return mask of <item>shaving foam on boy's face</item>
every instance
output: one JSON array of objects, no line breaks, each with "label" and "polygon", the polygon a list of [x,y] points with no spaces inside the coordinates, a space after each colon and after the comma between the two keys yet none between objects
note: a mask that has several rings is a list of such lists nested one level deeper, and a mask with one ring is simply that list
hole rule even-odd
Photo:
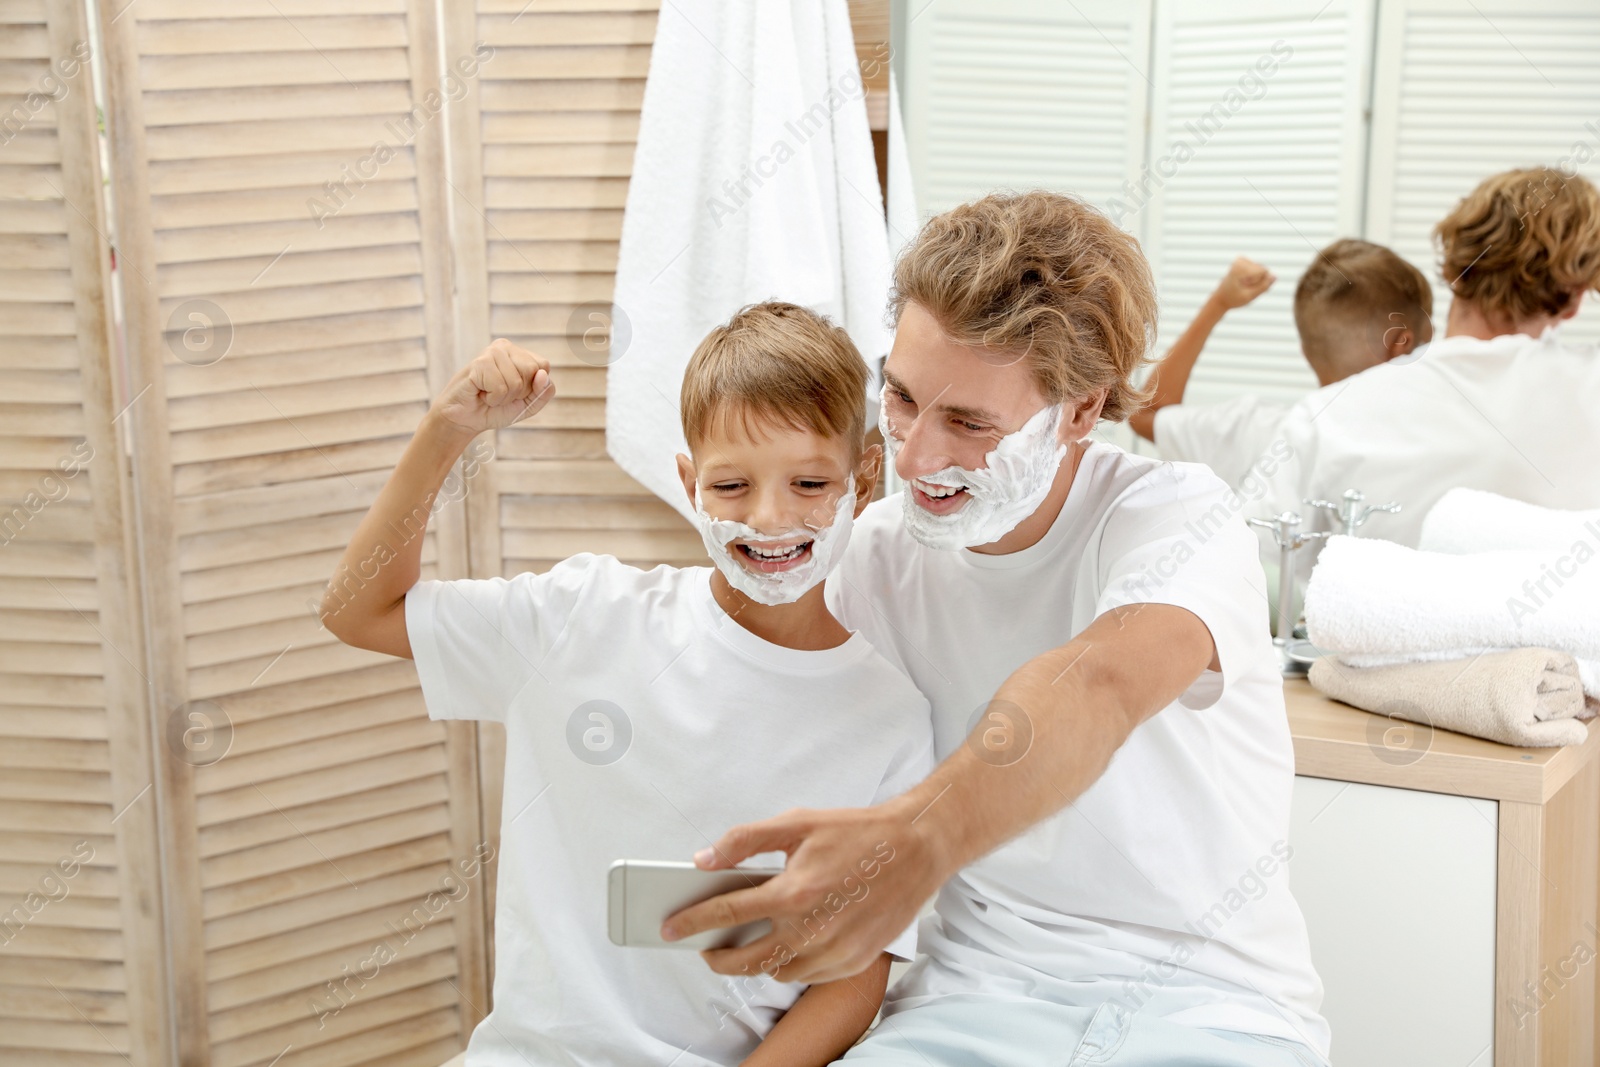
[{"label": "shaving foam on boy's face", "polygon": [[770,606],[794,602],[823,581],[837,563],[849,538],[856,498],[852,490],[838,496],[828,525],[816,528],[806,524],[773,534],[736,521],[714,519],[697,498],[696,517],[707,551],[731,586],[758,602]]},{"label": "shaving foam on boy's face", "polygon": [[691,493],[696,507],[695,518],[708,554],[731,586],[757,602],[768,605],[792,603],[822,582],[837,564],[848,541],[856,509],[855,478],[847,466],[848,447],[806,431],[772,427],[760,440],[720,440],[699,443]]}]

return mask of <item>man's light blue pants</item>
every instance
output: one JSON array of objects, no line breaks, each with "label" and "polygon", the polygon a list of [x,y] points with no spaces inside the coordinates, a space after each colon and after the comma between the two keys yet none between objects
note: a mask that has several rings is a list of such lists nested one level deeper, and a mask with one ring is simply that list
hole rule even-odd
[{"label": "man's light blue pants", "polygon": [[1119,1004],[1109,1001],[1097,1007],[1068,1006],[1042,1001],[964,993],[947,995],[885,1016],[873,1030],[836,1063],[845,1067],[1262,1067],[1325,1067],[1326,1062],[1307,1045],[1277,1037],[1184,1026],[1159,1018],[1129,1012]]}]

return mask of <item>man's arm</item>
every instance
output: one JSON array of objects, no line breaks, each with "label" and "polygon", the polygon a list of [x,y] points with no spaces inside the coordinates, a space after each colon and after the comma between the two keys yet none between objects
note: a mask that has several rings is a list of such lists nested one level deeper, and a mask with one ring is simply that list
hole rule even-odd
[{"label": "man's arm", "polygon": [[[1013,751],[995,750],[992,722],[981,721],[969,743],[945,759],[923,782],[900,796],[870,808],[790,811],[768,820],[733,828],[695,859],[702,868],[728,867],[762,851],[781,850],[789,854],[785,872],[761,885],[713,898],[670,916],[662,935],[671,938],[768,917],[775,931],[746,947],[701,952],[715,972],[733,975],[763,970],[786,981],[827,982],[860,971],[907,925],[943,882],[963,867],[1072,802],[1103,774],[1113,755],[1136,727],[1180,696],[1207,669],[1221,669],[1210,632],[1197,615],[1175,605],[1143,603],[1108,610],[1069,643],[1026,662],[1005,681],[989,705],[990,715],[1008,716]],[[891,849],[872,877],[870,896],[851,907],[828,907],[863,877],[860,864]]]},{"label": "man's arm", "polygon": [[811,985],[783,1016],[753,1053],[741,1062],[741,1067],[824,1067],[835,1061],[858,1040],[871,1024],[881,1005],[886,990],[892,957],[882,952],[866,971],[854,976]]},{"label": "man's arm", "polygon": [[1181,403],[1192,371],[1211,333],[1227,312],[1248,304],[1267,290],[1276,279],[1267,268],[1245,257],[1237,257],[1213,292],[1204,302],[1187,328],[1152,371],[1150,381],[1155,387],[1154,395],[1149,403],[1129,417],[1129,426],[1141,437],[1154,442],[1155,413],[1162,407]]},{"label": "man's arm", "polygon": [[405,621],[405,595],[420,578],[423,533],[433,503],[449,472],[473,438],[483,430],[505,426],[538,412],[554,393],[546,361],[504,340],[496,340],[452,378],[430,407],[390,477],[360,523],[324,592],[320,610],[324,626],[345,644],[406,658],[413,658]]}]

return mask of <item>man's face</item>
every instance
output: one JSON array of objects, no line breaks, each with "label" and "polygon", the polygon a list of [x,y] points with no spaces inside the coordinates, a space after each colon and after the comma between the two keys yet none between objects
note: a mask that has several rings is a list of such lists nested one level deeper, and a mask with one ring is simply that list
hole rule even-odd
[{"label": "man's face", "polygon": [[885,363],[884,407],[891,435],[902,441],[894,465],[916,504],[937,515],[957,511],[967,503],[968,490],[919,483],[918,479],[954,465],[971,471],[984,467],[986,456],[1003,436],[1015,432],[1047,404],[1021,355],[959,344],[948,339],[931,314],[919,304],[909,301],[902,311],[892,350]]}]

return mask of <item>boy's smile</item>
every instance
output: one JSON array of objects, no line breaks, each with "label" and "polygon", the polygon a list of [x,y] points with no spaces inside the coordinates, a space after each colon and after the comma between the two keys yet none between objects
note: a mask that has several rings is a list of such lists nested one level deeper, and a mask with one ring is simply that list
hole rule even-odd
[{"label": "boy's smile", "polygon": [[739,540],[732,543],[742,560],[750,569],[765,573],[771,573],[790,569],[810,558],[812,541],[794,542],[775,542]]}]

